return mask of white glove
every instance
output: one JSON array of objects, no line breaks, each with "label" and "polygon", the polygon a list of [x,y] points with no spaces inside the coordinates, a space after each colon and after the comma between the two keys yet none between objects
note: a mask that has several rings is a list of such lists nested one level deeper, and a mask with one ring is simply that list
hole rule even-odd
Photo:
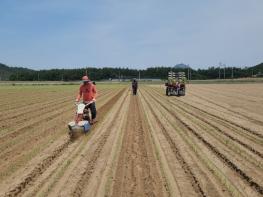
[{"label": "white glove", "polygon": [[75,100],[75,105],[78,105],[79,104],[79,100]]}]

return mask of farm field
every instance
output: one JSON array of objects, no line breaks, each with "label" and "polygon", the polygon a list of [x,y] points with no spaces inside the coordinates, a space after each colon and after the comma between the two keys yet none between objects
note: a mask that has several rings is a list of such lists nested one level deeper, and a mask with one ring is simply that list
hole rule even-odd
[{"label": "farm field", "polygon": [[98,83],[97,87],[99,94],[97,100],[98,120],[89,133],[71,142],[67,134],[67,123],[74,118],[74,102],[78,89],[76,85],[20,86],[0,86],[0,196],[110,196],[114,197],[123,196],[154,196],[158,197],[167,196],[223,196],[263,196],[263,84],[191,84],[187,86],[185,97],[165,96],[165,90],[163,85],[139,85],[139,91],[137,96],[133,96],[129,86],[117,84],[106,85]]}]

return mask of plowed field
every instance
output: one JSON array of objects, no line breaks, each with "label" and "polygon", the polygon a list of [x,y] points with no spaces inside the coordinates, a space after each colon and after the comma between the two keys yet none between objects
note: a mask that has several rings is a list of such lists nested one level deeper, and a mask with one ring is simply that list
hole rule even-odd
[{"label": "plowed field", "polygon": [[138,95],[133,96],[129,87],[125,85],[98,85],[99,95],[97,99],[98,121],[88,134],[84,135],[73,141],[67,136],[67,123],[74,118],[74,101],[78,86],[6,86],[0,87],[0,196],[110,196],[118,197],[127,196],[154,196],[158,197],[167,196],[263,196],[263,84],[226,84],[224,85],[187,85],[186,97],[166,97],[164,86],[158,85],[140,85]]}]

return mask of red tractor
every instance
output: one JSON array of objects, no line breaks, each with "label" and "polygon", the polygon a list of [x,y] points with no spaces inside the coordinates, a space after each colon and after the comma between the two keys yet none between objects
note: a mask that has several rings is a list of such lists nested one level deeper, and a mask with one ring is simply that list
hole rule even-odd
[{"label": "red tractor", "polygon": [[168,80],[165,84],[166,88],[166,95],[169,96],[174,95],[179,96],[183,96],[185,95],[186,85],[185,86],[186,80],[185,74],[184,72],[180,72],[176,73],[171,71],[171,72],[168,73]]}]

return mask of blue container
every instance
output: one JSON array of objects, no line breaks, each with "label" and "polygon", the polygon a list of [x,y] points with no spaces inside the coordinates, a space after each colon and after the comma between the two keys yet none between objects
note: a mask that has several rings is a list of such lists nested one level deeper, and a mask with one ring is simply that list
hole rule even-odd
[{"label": "blue container", "polygon": [[84,132],[87,133],[90,129],[91,126],[89,122],[87,121],[85,121],[83,125],[84,129]]}]

